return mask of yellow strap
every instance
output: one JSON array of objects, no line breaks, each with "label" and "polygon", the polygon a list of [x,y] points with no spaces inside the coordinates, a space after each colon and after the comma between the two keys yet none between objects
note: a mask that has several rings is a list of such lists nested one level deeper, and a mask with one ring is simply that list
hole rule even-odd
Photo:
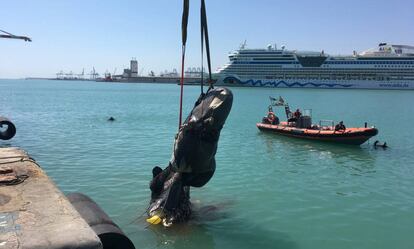
[{"label": "yellow strap", "polygon": [[155,215],[145,220],[149,223],[152,224],[154,224],[155,225],[160,223],[162,220],[158,215]]}]

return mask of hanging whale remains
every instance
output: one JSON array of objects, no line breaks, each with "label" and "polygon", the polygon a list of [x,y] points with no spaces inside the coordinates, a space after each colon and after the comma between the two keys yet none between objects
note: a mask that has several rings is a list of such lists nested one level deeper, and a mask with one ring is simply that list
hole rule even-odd
[{"label": "hanging whale remains", "polygon": [[179,130],[174,142],[173,153],[167,167],[164,170],[157,166],[153,168],[153,178],[150,183],[151,195],[150,205],[148,211],[148,222],[154,224],[163,223],[166,227],[174,223],[188,220],[191,214],[190,191],[190,187],[202,187],[210,180],[214,173],[216,168],[215,156],[217,149],[220,133],[232,107],[233,96],[231,91],[226,88],[211,88],[207,93],[201,94],[195,105],[185,121]]}]

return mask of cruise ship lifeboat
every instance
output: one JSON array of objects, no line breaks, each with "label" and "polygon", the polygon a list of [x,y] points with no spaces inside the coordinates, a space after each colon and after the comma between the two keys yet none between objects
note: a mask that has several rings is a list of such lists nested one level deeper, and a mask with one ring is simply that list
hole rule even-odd
[{"label": "cruise ship lifeboat", "polygon": [[344,130],[334,131],[336,130],[329,127],[315,128],[301,128],[293,127],[287,122],[281,122],[280,124],[276,125],[261,123],[257,123],[257,127],[262,131],[272,132],[273,133],[292,137],[299,138],[321,141],[355,145],[359,145],[365,142],[372,137],[378,134],[378,130],[375,128],[347,128]]}]

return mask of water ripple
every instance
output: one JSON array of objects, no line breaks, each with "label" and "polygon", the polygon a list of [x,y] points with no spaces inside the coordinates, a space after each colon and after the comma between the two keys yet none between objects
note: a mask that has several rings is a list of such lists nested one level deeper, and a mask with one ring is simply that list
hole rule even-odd
[{"label": "water ripple", "polygon": [[[170,158],[174,136],[176,132],[178,91],[175,85],[72,83],[45,81],[0,81],[2,92],[0,99],[2,114],[12,119],[17,127],[17,136],[10,141],[0,142],[0,147],[19,146],[27,150],[40,164],[65,193],[79,191],[89,195],[106,210],[140,248],[293,248],[411,248],[414,243],[411,233],[414,218],[413,143],[410,133],[412,120],[410,108],[401,109],[401,113],[387,112],[390,106],[413,106],[412,93],[400,91],[359,91],[233,88],[234,106],[220,138],[217,156],[217,169],[211,181],[202,189],[192,189],[192,200],[202,212],[199,219],[176,230],[148,228],[142,215],[147,207],[150,193],[148,187],[152,166],[159,165],[165,168]],[[259,132],[255,126],[266,110],[269,95],[282,95],[296,106],[312,108],[315,118],[345,119],[347,125],[361,125],[366,120],[380,128],[379,139],[388,143],[391,148],[374,150],[369,143],[360,147],[338,146],[287,138]],[[187,87],[184,106],[187,113],[200,92],[198,87]],[[348,103],[365,107],[350,110]],[[113,115],[117,121],[110,123],[105,120]]]}]

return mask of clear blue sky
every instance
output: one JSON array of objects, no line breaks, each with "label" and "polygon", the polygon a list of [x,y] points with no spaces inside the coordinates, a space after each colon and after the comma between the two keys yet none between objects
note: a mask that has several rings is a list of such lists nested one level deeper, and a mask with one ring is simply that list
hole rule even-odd
[{"label": "clear blue sky", "polygon": [[[165,70],[179,69],[181,48],[181,28],[182,0],[131,1],[77,0],[63,1],[37,0],[14,0],[2,2],[0,12],[0,29],[19,35],[28,35],[34,40],[31,44],[18,40],[0,39],[0,78],[14,78],[30,76],[41,76],[50,77],[60,70],[77,72],[81,72],[83,67],[89,73],[93,66],[102,74],[105,70],[113,71],[116,67],[118,73],[129,64],[131,57],[138,58],[139,70],[146,74],[151,70],[158,72]],[[307,1],[247,0],[206,0],[211,47],[213,70],[227,62],[227,53],[237,48],[242,41],[246,40],[249,48],[264,47],[268,44],[286,45],[288,49],[324,51],[331,54],[351,54],[353,50],[361,51],[375,46],[380,42],[385,42],[414,45],[414,1],[352,0],[342,1],[320,0]],[[187,56],[187,66],[198,67],[200,62],[199,0],[190,0],[189,34]]]}]

